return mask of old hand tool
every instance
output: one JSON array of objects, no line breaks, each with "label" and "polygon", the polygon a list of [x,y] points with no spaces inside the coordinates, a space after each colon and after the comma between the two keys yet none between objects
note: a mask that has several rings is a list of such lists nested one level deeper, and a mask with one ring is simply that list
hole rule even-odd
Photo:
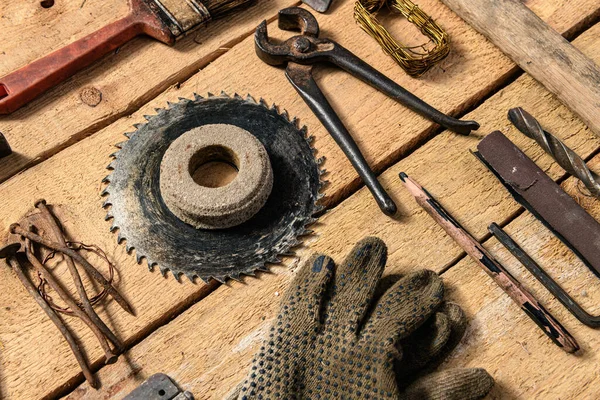
[{"label": "old hand tool", "polygon": [[451,216],[435,198],[415,181],[405,174],[401,172],[400,177],[408,191],[412,194],[417,202],[460,246],[511,298],[546,334],[555,344],[570,354],[579,349],[579,345],[566,329],[537,300],[528,290],[524,287],[470,234],[464,229],[458,221]]},{"label": "old hand tool", "polygon": [[497,224],[493,223],[488,229],[497,240],[535,276],[537,280],[541,282],[577,319],[589,327],[596,328],[600,327],[600,316],[595,316],[590,314],[586,311],[556,282],[553,279],[532,257],[523,250],[521,246],[517,243]]},{"label": "old hand tool", "polygon": [[[243,275],[253,276],[257,270],[267,270],[266,264],[280,263],[280,256],[293,254],[293,247],[300,244],[322,207],[316,203],[321,197],[321,159],[316,159],[306,129],[298,126],[297,119],[290,120],[287,112],[280,113],[276,106],[268,107],[265,102],[248,98],[210,95],[206,98],[198,95],[193,99],[181,98],[179,102],[157,110],[158,115],[146,116],[147,123],[136,125],[136,131],[125,135],[130,139],[116,146],[121,149],[112,155],[114,159],[108,167],[113,172],[103,180],[108,184],[102,194],[106,196],[107,220],[112,219],[111,231],[118,230],[117,242],[126,241],[127,252],[134,249],[139,264],[145,258],[150,269],[158,266],[163,274],[170,270],[177,279],[184,273],[192,282],[195,277],[223,282],[230,278],[238,281]],[[194,179],[196,169],[208,161],[219,161],[235,165],[238,173],[233,181],[223,187],[206,187]],[[188,194],[189,201],[176,198]]]},{"label": "old hand tool", "polygon": [[516,128],[529,138],[533,139],[543,148],[545,152],[552,156],[563,169],[572,175],[576,176],[594,196],[600,197],[600,177],[588,168],[584,160],[560,140],[543,129],[539,122],[531,115],[521,108],[514,108],[509,111],[508,118]]},{"label": "old hand tool", "polygon": [[549,229],[585,263],[600,278],[600,224],[513,143],[500,132],[496,131],[485,137],[478,145],[478,150],[475,154],[494,174],[507,189],[516,201],[528,210]]},{"label": "old hand tool", "polygon": [[315,10],[322,13],[327,11],[329,8],[332,2],[332,0],[303,0],[303,2]]},{"label": "old hand tool", "polygon": [[442,2],[479,32],[485,36],[525,71],[559,98],[564,104],[581,117],[591,130],[600,136],[600,114],[597,109],[600,102],[600,69],[597,65],[528,8],[528,3],[521,0],[504,0],[500,1],[478,0],[442,0]]},{"label": "old hand tool", "polygon": [[147,35],[167,44],[173,44],[178,39],[198,27],[238,6],[245,4],[253,0],[213,0],[209,1],[193,0],[130,0],[130,13],[125,17],[101,29],[18,70],[0,78],[0,114],[7,114],[12,112],[34,99],[42,93],[60,83],[80,70],[139,35]]},{"label": "old hand tool", "polygon": [[429,105],[379,72],[352,53],[332,40],[319,38],[319,27],[316,18],[307,10],[297,7],[292,7],[279,11],[279,28],[286,30],[298,30],[302,33],[280,44],[272,43],[267,34],[267,24],[264,20],[258,27],[255,34],[256,54],[269,65],[287,65],[286,76],[345,153],[375,198],[379,206],[386,215],[394,215],[397,206],[380,184],[353,139],[312,77],[313,63],[330,63],[339,67],[419,114],[455,132],[466,135],[480,127],[476,121],[461,121],[446,115]]}]

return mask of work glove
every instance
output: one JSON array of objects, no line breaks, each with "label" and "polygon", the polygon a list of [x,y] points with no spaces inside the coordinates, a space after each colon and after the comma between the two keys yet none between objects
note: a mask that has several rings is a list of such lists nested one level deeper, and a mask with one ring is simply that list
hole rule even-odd
[{"label": "work glove", "polygon": [[[367,238],[359,243],[341,266],[336,269],[333,260],[326,256],[315,256],[300,269],[282,301],[279,314],[272,326],[267,339],[254,358],[249,375],[228,398],[254,399],[475,399],[487,394],[494,382],[484,370],[462,370],[419,378],[417,372],[443,354],[457,334],[457,327],[464,317],[457,307],[442,304],[444,288],[441,278],[432,271],[421,270],[401,278],[383,292],[378,284],[386,264],[387,252],[385,244],[378,238]],[[410,337],[426,327],[430,328],[420,337]],[[409,378],[418,379],[413,383],[407,382]]]}]

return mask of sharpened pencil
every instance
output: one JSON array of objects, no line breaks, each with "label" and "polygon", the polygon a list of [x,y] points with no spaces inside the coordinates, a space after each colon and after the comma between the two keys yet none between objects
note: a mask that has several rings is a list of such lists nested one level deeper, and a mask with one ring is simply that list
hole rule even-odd
[{"label": "sharpened pencil", "polygon": [[400,178],[408,190],[412,194],[416,201],[457,243],[468,255],[474,259],[477,263],[547,335],[554,343],[568,353],[576,352],[580,347],[571,335],[544,307],[530,292],[526,289],[472,236],[435,200],[431,194],[402,171]]}]

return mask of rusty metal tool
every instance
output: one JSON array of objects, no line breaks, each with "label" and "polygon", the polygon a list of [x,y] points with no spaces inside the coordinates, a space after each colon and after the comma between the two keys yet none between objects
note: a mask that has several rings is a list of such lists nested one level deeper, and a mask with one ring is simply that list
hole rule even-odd
[{"label": "rusty metal tool", "polygon": [[583,159],[556,137],[544,130],[539,122],[531,115],[521,108],[512,108],[508,114],[508,118],[517,129],[529,138],[533,139],[543,148],[545,152],[552,156],[561,167],[570,174],[578,178],[594,196],[600,197],[600,177],[594,172],[589,169]]},{"label": "rusty metal tool", "polygon": [[[97,314],[91,304],[79,273],[72,258],[67,255],[63,255],[68,267],[69,272],[72,277],[78,294],[80,299],[83,310],[87,316],[99,330],[105,338],[109,340],[115,347],[115,351],[119,354],[122,350],[122,344],[116,336]],[[40,210],[41,215],[47,221],[54,239],[60,244],[66,247],[67,244],[62,231],[53,213],[52,213],[45,200],[42,199],[35,202],[35,207]],[[112,363],[117,359],[109,348],[108,352],[105,343],[100,339],[101,344],[105,350],[107,357],[107,363]],[[71,308],[74,313],[78,310]]]},{"label": "rusty metal tool", "polygon": [[239,6],[246,4],[254,0],[130,0],[130,13],[125,17],[73,43],[0,78],[0,114],[9,114],[29,102],[44,92],[65,80],[80,70],[139,35],[147,35],[171,46],[178,39],[210,21]]},{"label": "rusty metal tool", "polygon": [[125,299],[107,279],[86,260],[74,250],[46,238],[40,236],[34,233],[24,229],[18,224],[12,224],[9,229],[10,233],[19,235],[34,242],[61,253],[72,258],[82,266],[97,282],[101,284],[122,308],[130,314],[135,315],[133,309]]},{"label": "rusty metal tool", "polygon": [[312,77],[313,64],[326,63],[335,65],[361,80],[417,113],[459,134],[467,135],[480,127],[476,121],[461,121],[444,114],[411,93],[363,61],[351,52],[332,40],[319,37],[319,25],[313,14],[303,8],[291,7],[279,11],[279,27],[285,30],[300,31],[299,35],[294,36],[283,43],[274,43],[269,39],[267,31],[267,22],[263,21],[258,27],[255,34],[255,46],[258,57],[269,65],[286,66],[286,76],[291,83],[342,149],[374,197],[382,211],[388,215],[394,215],[398,207],[378,181],[352,137]]},{"label": "rusty metal tool", "polygon": [[590,314],[581,307],[542,267],[528,254],[499,226],[494,222],[488,229],[493,236],[522,264],[532,273],[537,280],[541,283],[580,321],[589,327],[596,328],[600,327],[600,316],[595,316]]},{"label": "rusty metal tool", "polygon": [[168,376],[162,373],[158,373],[151,376],[138,387],[122,399],[125,400],[195,400],[192,392],[180,390],[176,383],[171,380]]},{"label": "rusty metal tool", "polygon": [[545,333],[554,343],[568,353],[576,352],[580,347],[570,334],[520,282],[515,278],[469,233],[459,223],[430,193],[404,173],[400,173],[400,178],[409,192],[413,195],[416,201],[474,261],[478,264]]},{"label": "rusty metal tool", "polygon": [[69,345],[80,367],[85,378],[92,388],[98,389],[98,382],[93,375],[85,358],[78,344],[62,320],[38,292],[25,274],[22,266],[18,260],[17,253],[20,249],[21,245],[17,243],[11,243],[0,250],[0,258],[5,259],[21,283],[59,330]]},{"label": "rusty metal tool", "polygon": [[584,262],[596,275],[600,277],[600,223],[586,211],[513,143],[499,131],[495,131],[484,138],[478,145],[478,152],[474,153],[506,188],[516,201],[530,212],[552,232]]},{"label": "rusty metal tool", "polygon": [[12,151],[8,142],[2,133],[0,131],[0,158],[2,158],[12,154]]},{"label": "rusty metal tool", "polygon": [[99,328],[94,323],[85,311],[79,308],[77,304],[73,301],[65,290],[40,261],[35,257],[33,248],[29,239],[25,239],[25,255],[30,263],[43,279],[47,281],[50,286],[70,308],[76,316],[82,320],[87,325],[97,338],[105,354],[106,364],[111,364],[117,361],[118,356],[113,351],[110,347],[105,336]]},{"label": "rusty metal tool", "polygon": [[315,10],[322,13],[327,11],[329,8],[332,2],[332,0],[302,0],[303,2]]}]

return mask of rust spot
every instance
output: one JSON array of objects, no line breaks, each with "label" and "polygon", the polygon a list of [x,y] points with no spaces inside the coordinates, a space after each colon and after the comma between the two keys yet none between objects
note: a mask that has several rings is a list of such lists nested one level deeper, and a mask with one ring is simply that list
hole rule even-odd
[{"label": "rust spot", "polygon": [[80,97],[81,101],[91,107],[96,107],[102,100],[102,92],[94,87],[86,87],[81,90]]}]

